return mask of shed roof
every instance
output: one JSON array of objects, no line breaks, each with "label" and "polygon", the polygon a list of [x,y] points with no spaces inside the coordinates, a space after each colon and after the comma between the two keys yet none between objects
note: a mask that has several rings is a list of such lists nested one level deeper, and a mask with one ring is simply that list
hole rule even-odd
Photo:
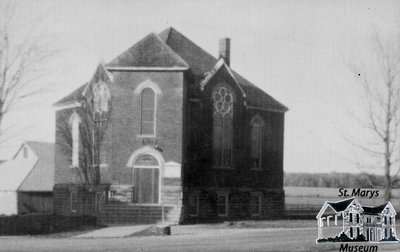
[{"label": "shed roof", "polygon": [[80,102],[83,97],[83,93],[88,83],[86,83],[76,89],[72,92],[58,101],[54,104],[56,106],[70,103],[75,102]]}]

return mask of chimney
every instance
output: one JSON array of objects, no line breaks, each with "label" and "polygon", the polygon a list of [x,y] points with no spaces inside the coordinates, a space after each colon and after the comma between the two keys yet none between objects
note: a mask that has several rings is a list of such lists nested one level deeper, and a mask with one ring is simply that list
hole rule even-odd
[{"label": "chimney", "polygon": [[223,58],[227,65],[229,66],[230,64],[230,38],[221,38],[219,41],[219,58]]}]

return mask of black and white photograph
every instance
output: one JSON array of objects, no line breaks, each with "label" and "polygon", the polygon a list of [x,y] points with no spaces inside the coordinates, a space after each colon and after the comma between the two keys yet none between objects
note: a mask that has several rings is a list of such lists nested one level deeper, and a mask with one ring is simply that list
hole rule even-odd
[{"label": "black and white photograph", "polygon": [[396,223],[400,209],[400,0],[331,0],[203,0],[118,0],[114,1],[98,0],[0,0],[0,251],[324,251],[357,252],[400,251],[400,230]]}]

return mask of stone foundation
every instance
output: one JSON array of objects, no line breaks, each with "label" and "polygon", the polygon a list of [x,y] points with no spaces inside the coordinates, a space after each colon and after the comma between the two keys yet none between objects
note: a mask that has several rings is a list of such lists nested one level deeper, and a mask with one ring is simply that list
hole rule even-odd
[{"label": "stone foundation", "polygon": [[[203,222],[215,222],[227,220],[267,219],[272,219],[282,217],[284,213],[284,191],[275,189],[264,189],[256,190],[247,188],[247,189],[209,189],[194,189],[184,189],[183,198],[183,212],[182,214],[184,223]],[[218,207],[222,207],[218,203],[218,194],[226,194],[228,198],[227,214],[224,216],[218,213]],[[261,199],[261,207],[259,212],[255,213],[252,210],[252,195],[260,195]],[[194,206],[188,206],[192,203],[189,199],[190,195],[198,195],[198,213],[194,215]]]}]

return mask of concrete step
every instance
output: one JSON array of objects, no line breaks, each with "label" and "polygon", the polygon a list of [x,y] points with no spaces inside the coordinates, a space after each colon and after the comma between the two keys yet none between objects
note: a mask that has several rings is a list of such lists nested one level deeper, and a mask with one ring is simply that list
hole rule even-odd
[{"label": "concrete step", "polygon": [[[132,204],[108,203],[103,205],[101,210],[98,216],[98,221],[102,224],[151,224],[160,223],[162,220],[162,205],[140,205]],[[181,204],[174,205],[170,205],[164,206],[164,222],[167,222],[171,224],[178,224],[179,222],[181,211]]]}]

